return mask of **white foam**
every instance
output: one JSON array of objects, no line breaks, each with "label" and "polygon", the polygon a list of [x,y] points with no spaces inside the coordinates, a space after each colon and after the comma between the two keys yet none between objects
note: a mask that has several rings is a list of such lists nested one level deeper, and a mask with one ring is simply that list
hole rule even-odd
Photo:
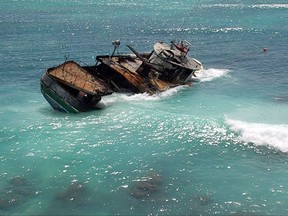
[{"label": "white foam", "polygon": [[275,148],[283,152],[288,152],[288,125],[286,124],[271,124],[255,123],[251,123],[237,120],[227,119],[226,120],[226,121],[232,130],[239,134],[240,138],[241,141],[246,142],[251,142],[255,144],[256,145],[264,145]]},{"label": "white foam", "polygon": [[206,7],[211,8],[215,7],[222,8],[254,8],[269,8],[267,9],[274,8],[278,9],[281,8],[288,8],[288,4],[274,3],[270,4],[254,4],[250,5],[240,4],[216,4],[206,5],[202,5],[202,7]]},{"label": "white foam", "polygon": [[204,4],[200,7],[206,7],[211,8],[216,7],[220,8],[218,7],[223,8],[237,8],[242,7],[245,5],[243,4],[224,4],[218,3],[220,4],[210,4],[206,5]]},{"label": "white foam", "polygon": [[255,4],[257,5],[252,5],[249,7],[254,8],[275,8],[277,9],[282,8],[286,8],[284,9],[288,8],[288,4]]},{"label": "white foam", "polygon": [[156,101],[164,99],[174,95],[181,90],[182,87],[178,86],[180,87],[173,88],[166,90],[166,91],[151,95],[147,93],[142,93],[130,95],[125,94],[121,94],[119,95],[122,100],[131,101]]},{"label": "white foam", "polygon": [[200,73],[198,73],[196,74],[198,79],[202,82],[204,82],[211,81],[215,79],[223,76],[227,76],[228,75],[230,71],[227,69],[217,69],[212,68],[204,70]]},{"label": "white foam", "polygon": [[141,93],[137,94],[129,95],[124,94],[120,95],[120,98],[126,101],[153,101],[160,100],[160,98],[158,94],[149,95],[148,93]]},{"label": "white foam", "polygon": [[131,94],[118,93],[114,93],[111,95],[106,96],[101,99],[100,103],[104,105],[109,105],[117,102],[130,101],[158,101],[172,96],[176,94],[182,89],[186,87],[184,86],[179,86],[174,88],[173,88],[166,90],[166,91],[151,95],[147,93]]}]

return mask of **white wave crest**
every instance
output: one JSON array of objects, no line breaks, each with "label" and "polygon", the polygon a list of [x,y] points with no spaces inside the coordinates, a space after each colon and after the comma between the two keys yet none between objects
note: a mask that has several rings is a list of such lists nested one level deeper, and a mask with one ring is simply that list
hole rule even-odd
[{"label": "white wave crest", "polygon": [[249,7],[254,8],[277,8],[275,9],[284,8],[288,8],[288,4],[255,4],[257,5],[252,5]]},{"label": "white wave crest", "polygon": [[228,75],[230,71],[227,69],[216,69],[212,68],[210,69],[204,70],[200,73],[198,73],[196,74],[198,79],[202,82],[212,81],[213,80],[216,78],[217,78]]},{"label": "white wave crest", "polygon": [[213,7],[220,8],[237,8],[242,7],[245,5],[243,4],[224,4],[218,3],[220,4],[204,4],[200,7],[209,8],[215,8]]},{"label": "white wave crest", "polygon": [[275,148],[283,152],[288,152],[288,125],[284,124],[276,125],[272,124],[252,123],[237,120],[227,119],[226,120],[227,124],[231,126],[229,127],[234,131],[240,135],[240,137],[241,141],[254,143],[256,145],[263,145]]},{"label": "white wave crest", "polygon": [[217,8],[262,8],[269,8],[267,9],[274,8],[278,9],[281,8],[288,8],[288,4],[275,3],[271,4],[256,4],[250,5],[240,4],[236,4],[230,3],[232,4],[216,4],[202,5],[202,7],[212,8],[216,7]]}]

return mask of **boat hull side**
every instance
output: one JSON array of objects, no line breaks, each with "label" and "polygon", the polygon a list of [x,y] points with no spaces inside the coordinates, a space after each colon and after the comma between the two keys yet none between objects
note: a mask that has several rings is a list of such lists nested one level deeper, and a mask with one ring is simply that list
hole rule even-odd
[{"label": "boat hull side", "polygon": [[42,77],[41,80],[41,91],[44,97],[52,107],[53,108],[60,111],[70,113],[76,113],[80,112],[87,111],[94,108],[92,107],[97,104],[101,99],[101,97],[100,96],[96,97],[96,95],[93,99],[93,106],[90,106],[91,104],[84,103],[75,96],[71,94],[66,90],[55,80],[45,73]]},{"label": "boat hull side", "polygon": [[44,97],[51,106],[54,109],[62,112],[71,113],[77,113],[80,111],[78,110],[66,102],[55,92],[49,88],[42,82],[41,83],[41,91]]}]

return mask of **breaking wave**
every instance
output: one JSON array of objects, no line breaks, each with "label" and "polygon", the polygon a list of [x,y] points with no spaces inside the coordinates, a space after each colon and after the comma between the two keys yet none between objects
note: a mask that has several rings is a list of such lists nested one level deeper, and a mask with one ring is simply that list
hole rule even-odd
[{"label": "breaking wave", "polygon": [[288,4],[259,4],[255,5],[251,5],[250,8],[277,8],[275,9],[282,8],[286,8],[286,9],[288,8]]},{"label": "breaking wave", "polygon": [[223,76],[227,76],[228,75],[230,71],[227,69],[218,69],[210,68],[212,69],[203,70],[201,73],[197,74],[197,78],[202,82],[204,82],[211,81],[215,79]]},{"label": "breaking wave", "polygon": [[265,8],[263,9],[268,8],[268,9],[275,8],[277,9],[282,8],[288,8],[288,4],[284,4],[278,3],[280,4],[255,4],[251,5],[239,4],[217,4],[207,5],[203,5],[200,7],[215,8],[213,7],[224,8],[245,8],[243,7],[250,8]]},{"label": "breaking wave", "polygon": [[246,29],[242,27],[226,27],[220,28],[202,27],[196,27],[192,28],[173,28],[155,29],[153,30],[153,34],[158,33],[168,33],[181,32],[185,32],[189,33],[197,31],[207,33],[213,32],[214,33],[223,33],[234,32],[238,32],[251,31],[251,29]]},{"label": "breaking wave", "polygon": [[288,152],[288,125],[286,124],[272,125],[274,124],[252,123],[237,120],[227,119],[226,120],[227,123],[230,127],[230,129],[239,134],[239,137],[241,141],[248,143],[254,143],[255,145],[262,146],[266,146],[274,148],[279,150],[283,152]]}]

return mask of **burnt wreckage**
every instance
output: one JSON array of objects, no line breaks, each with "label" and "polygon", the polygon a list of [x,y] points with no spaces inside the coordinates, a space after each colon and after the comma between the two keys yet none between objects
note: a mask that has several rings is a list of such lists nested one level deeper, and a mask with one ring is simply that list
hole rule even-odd
[{"label": "burnt wreckage", "polygon": [[197,60],[188,56],[189,48],[191,44],[186,41],[181,41],[177,44],[172,40],[171,45],[161,42],[154,43],[153,51],[149,53],[139,53],[127,44],[132,53],[123,55],[115,55],[115,51],[120,46],[120,41],[112,41],[114,48],[112,55],[104,55],[96,57],[96,65],[90,66],[81,66],[74,61],[67,61],[60,65],[52,68],[47,69],[41,79],[41,91],[44,97],[54,109],[65,112],[74,113],[82,112],[97,108],[97,104],[103,96],[118,92],[143,93],[153,94],[167,90],[176,86],[188,84],[197,74],[203,70],[203,65]]}]

